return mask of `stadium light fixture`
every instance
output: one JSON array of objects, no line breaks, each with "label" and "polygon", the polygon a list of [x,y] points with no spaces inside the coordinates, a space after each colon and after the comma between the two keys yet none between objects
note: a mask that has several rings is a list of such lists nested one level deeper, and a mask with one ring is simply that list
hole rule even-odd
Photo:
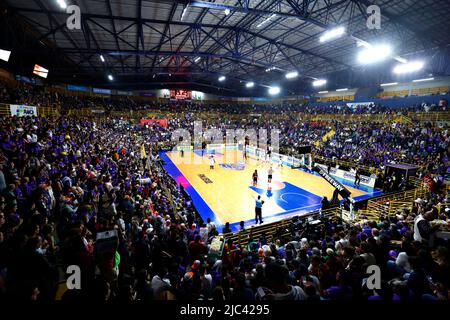
[{"label": "stadium light fixture", "polygon": [[67,4],[66,4],[65,0],[56,0],[57,4],[61,7],[60,8],[65,10],[67,8]]},{"label": "stadium light fixture", "polygon": [[358,62],[364,64],[369,64],[381,61],[385,59],[391,55],[392,49],[389,45],[383,44],[382,45],[378,45],[367,48],[359,52],[358,57]]},{"label": "stadium light fixture", "polygon": [[430,81],[434,80],[434,77],[430,77],[432,78],[427,78],[412,80],[412,82],[421,82]]},{"label": "stadium light fixture", "polygon": [[188,3],[183,9],[180,19],[182,22],[185,15],[189,5]]},{"label": "stadium light fixture", "polygon": [[268,92],[271,95],[276,95],[280,93],[281,91],[280,87],[275,86],[273,87],[269,87]]},{"label": "stadium light fixture", "polygon": [[10,57],[11,51],[5,50],[0,49],[0,60],[2,60],[8,62]]},{"label": "stadium light fixture", "polygon": [[273,14],[267,18],[256,26],[256,28],[260,28],[261,27],[267,23],[271,20],[275,18],[276,16],[277,18],[277,14]]},{"label": "stadium light fixture", "polygon": [[316,87],[324,85],[327,83],[327,80],[323,79],[320,79],[313,81],[313,83],[312,83],[314,87]]},{"label": "stadium light fixture", "polygon": [[222,82],[226,80],[226,77],[224,76],[220,76],[218,79],[218,81]]},{"label": "stadium light fixture", "polygon": [[197,62],[201,60],[201,57],[198,57],[194,59],[194,62]]},{"label": "stadium light fixture", "polygon": [[328,93],[328,91],[320,91],[317,93],[322,94]]},{"label": "stadium light fixture", "polygon": [[389,86],[393,86],[398,84],[398,82],[393,82],[389,83],[383,83],[379,85],[382,87]]},{"label": "stadium light fixture", "polygon": [[340,89],[336,89],[336,93],[337,92],[347,91],[349,89],[347,88],[342,88]]},{"label": "stadium light fixture", "polygon": [[100,59],[104,64],[105,60],[103,55],[100,55]]},{"label": "stadium light fixture", "polygon": [[393,70],[394,73],[399,74],[410,73],[418,71],[422,69],[424,65],[424,63],[420,61],[419,61],[408,62],[410,63],[401,64],[397,65]]},{"label": "stadium light fixture", "polygon": [[114,80],[114,77],[110,74],[109,73],[108,78],[111,82],[112,81]]},{"label": "stadium light fixture", "polygon": [[408,60],[404,58],[398,56],[393,58],[399,62],[404,63],[404,64],[408,62]]},{"label": "stadium light fixture", "polygon": [[340,37],[345,34],[345,27],[341,26],[330,30],[323,33],[319,40],[320,40],[321,43],[328,41],[332,39],[336,39]]},{"label": "stadium light fixture", "polygon": [[224,10],[224,13],[226,16],[230,14],[231,13],[230,8],[229,10],[228,8]]},{"label": "stadium light fixture", "polygon": [[245,86],[248,88],[250,88],[254,87],[254,82],[247,82]]},{"label": "stadium light fixture", "polygon": [[293,72],[289,72],[285,74],[286,79],[292,79],[298,77],[298,75],[299,75],[297,71],[291,71]]},{"label": "stadium light fixture", "polygon": [[368,48],[372,46],[369,42],[359,39],[358,38],[356,45],[358,47],[364,47]]}]

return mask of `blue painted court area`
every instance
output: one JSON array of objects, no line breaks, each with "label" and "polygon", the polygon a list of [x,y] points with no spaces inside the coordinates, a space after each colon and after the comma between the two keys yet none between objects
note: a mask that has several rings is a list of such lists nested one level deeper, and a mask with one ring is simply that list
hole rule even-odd
[{"label": "blue painted court area", "polygon": [[270,200],[274,200],[276,204],[282,208],[287,211],[304,207],[315,205],[320,203],[322,198],[314,194],[307,191],[287,182],[283,182],[284,188],[276,190],[275,191],[262,189],[255,187],[251,186],[250,188],[262,196],[263,198],[266,197]]},{"label": "blue painted court area", "polygon": [[195,207],[202,218],[205,222],[209,218],[214,222],[219,229],[218,230],[220,233],[223,226],[221,222],[217,218],[213,211],[203,199],[200,195],[184,176],[181,172],[168,156],[166,152],[159,152],[160,158],[164,161],[164,169],[174,178],[176,182],[183,186],[183,187],[186,192],[191,198]]}]

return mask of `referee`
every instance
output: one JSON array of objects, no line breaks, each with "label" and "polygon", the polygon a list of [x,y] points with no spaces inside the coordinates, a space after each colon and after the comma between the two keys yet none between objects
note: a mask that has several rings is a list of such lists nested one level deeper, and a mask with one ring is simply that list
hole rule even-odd
[{"label": "referee", "polygon": [[263,223],[262,216],[262,206],[264,203],[263,199],[262,201],[260,196],[259,194],[256,200],[255,198],[255,223],[258,224],[258,219],[261,225]]}]

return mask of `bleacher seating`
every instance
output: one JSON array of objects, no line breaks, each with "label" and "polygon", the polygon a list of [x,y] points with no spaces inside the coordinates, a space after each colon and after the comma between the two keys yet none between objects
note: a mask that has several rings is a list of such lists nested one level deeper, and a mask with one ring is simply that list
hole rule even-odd
[{"label": "bleacher seating", "polygon": [[410,95],[410,90],[406,89],[406,90],[385,91],[378,93],[377,97],[380,98],[399,97],[403,97],[411,95],[421,96],[433,94],[444,94],[450,91],[450,87],[446,86],[442,86],[444,87],[421,88],[412,89]]}]

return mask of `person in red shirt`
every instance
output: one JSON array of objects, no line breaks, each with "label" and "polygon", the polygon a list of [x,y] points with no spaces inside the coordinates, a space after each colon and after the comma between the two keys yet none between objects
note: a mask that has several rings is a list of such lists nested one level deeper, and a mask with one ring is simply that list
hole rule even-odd
[{"label": "person in red shirt", "polygon": [[200,234],[195,237],[195,240],[190,242],[188,247],[189,255],[191,263],[196,260],[203,260],[203,256],[208,253],[207,252],[207,246],[201,240]]}]

